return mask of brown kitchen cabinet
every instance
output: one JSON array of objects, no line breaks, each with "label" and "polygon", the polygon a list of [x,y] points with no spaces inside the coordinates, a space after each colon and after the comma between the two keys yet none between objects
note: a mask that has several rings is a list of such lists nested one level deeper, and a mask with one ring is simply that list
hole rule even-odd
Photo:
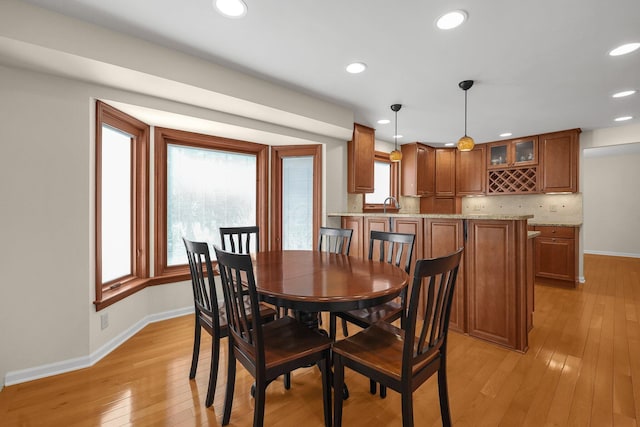
[{"label": "brown kitchen cabinet", "polygon": [[[464,220],[456,219],[436,219],[426,218],[424,221],[424,236],[422,240],[424,243],[424,257],[429,258],[440,257],[451,253],[464,246]],[[465,255],[463,251],[463,255],[460,264],[452,302],[449,325],[450,329],[463,333],[467,331],[465,272]]]},{"label": "brown kitchen cabinet", "polygon": [[430,214],[452,214],[461,213],[462,207],[462,198],[450,196],[451,197],[434,196],[432,197],[426,197],[420,198],[420,213]]},{"label": "brown kitchen cabinet", "polygon": [[[533,300],[529,301],[530,290],[527,278],[527,261],[531,252],[527,250],[527,218],[469,219],[423,215],[411,216],[391,216],[394,231],[416,234],[416,246],[414,259],[434,257],[452,252],[461,246],[465,248],[454,295],[450,324],[452,329],[524,353],[528,347],[528,331],[531,326],[531,313],[533,309]],[[343,216],[343,226],[349,226],[348,218],[361,216],[363,227],[363,254],[368,254],[369,236],[371,230],[389,231],[389,215],[354,215]],[[354,222],[356,228],[360,225]]]},{"label": "brown kitchen cabinet", "polygon": [[535,245],[535,272],[536,278],[542,281],[570,287],[574,287],[577,280],[577,253],[578,229],[575,227],[557,226],[535,226],[534,229],[541,232],[539,236],[535,238],[534,247]]},{"label": "brown kitchen cabinet", "polygon": [[350,193],[374,193],[374,167],[375,145],[375,129],[358,124],[354,124],[354,127],[352,140],[347,143],[348,147],[347,155],[348,159],[347,175],[347,191]]},{"label": "brown kitchen cabinet", "polygon": [[457,196],[472,195],[480,195],[485,193],[486,173],[485,144],[477,144],[473,150],[464,152],[456,150],[456,155],[455,166],[456,172],[455,183]]},{"label": "brown kitchen cabinet", "polygon": [[534,165],[538,164],[538,136],[530,136],[530,137],[494,142],[487,144],[487,169],[500,169]]},{"label": "brown kitchen cabinet", "polygon": [[540,149],[541,175],[541,191],[545,193],[560,192],[578,192],[578,160],[579,140],[580,128],[570,130],[539,135]]},{"label": "brown kitchen cabinet", "polygon": [[401,147],[402,154],[401,169],[401,196],[430,196],[434,194],[435,186],[435,149],[426,145],[417,143],[403,144]]},{"label": "brown kitchen cabinet", "polygon": [[456,186],[455,188],[456,166],[455,162],[456,158],[456,150],[447,148],[435,148],[435,195],[443,197],[450,196],[455,196]]},{"label": "brown kitchen cabinet", "polygon": [[370,235],[371,231],[383,231],[387,232],[390,231],[390,217],[384,216],[364,216],[363,239],[363,258],[367,258],[369,253],[369,249]]},{"label": "brown kitchen cabinet", "polygon": [[354,257],[365,258],[363,255],[363,235],[364,231],[363,226],[363,216],[343,216],[341,219],[341,227],[345,229],[349,229],[353,230],[349,255]]},{"label": "brown kitchen cabinet", "polygon": [[467,220],[467,240],[465,246],[466,269],[465,273],[468,305],[468,331],[469,335],[522,351],[527,350],[527,303],[526,280],[526,221],[474,220]]}]

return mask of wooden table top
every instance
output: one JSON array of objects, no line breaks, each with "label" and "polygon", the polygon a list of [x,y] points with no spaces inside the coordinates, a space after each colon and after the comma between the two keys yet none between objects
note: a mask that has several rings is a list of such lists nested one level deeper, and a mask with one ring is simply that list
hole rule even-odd
[{"label": "wooden table top", "polygon": [[396,297],[408,283],[408,275],[402,269],[383,262],[373,261],[337,254],[315,251],[297,251],[269,251],[252,254],[257,290],[267,302],[293,309],[307,311],[342,311],[368,307],[383,303]]}]

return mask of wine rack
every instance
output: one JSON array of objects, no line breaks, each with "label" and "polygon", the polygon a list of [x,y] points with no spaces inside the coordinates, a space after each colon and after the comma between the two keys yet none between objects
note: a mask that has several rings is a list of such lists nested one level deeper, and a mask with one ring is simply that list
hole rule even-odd
[{"label": "wine rack", "polygon": [[498,194],[507,193],[512,194],[516,193],[525,194],[538,192],[537,177],[537,167],[530,168],[506,169],[494,170],[488,171],[488,194]]}]

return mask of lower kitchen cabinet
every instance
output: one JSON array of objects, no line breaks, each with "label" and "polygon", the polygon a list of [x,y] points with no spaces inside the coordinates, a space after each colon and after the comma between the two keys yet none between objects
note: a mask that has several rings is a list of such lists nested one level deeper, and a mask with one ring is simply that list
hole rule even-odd
[{"label": "lower kitchen cabinet", "polygon": [[353,230],[349,255],[356,257],[363,258],[363,242],[364,238],[363,223],[363,216],[343,216],[341,219],[341,228]]},{"label": "lower kitchen cabinet", "polygon": [[465,278],[468,295],[468,331],[469,335],[522,351],[526,351],[527,345],[526,241],[526,225],[525,221],[475,220],[468,220],[467,241],[465,246],[466,266]]},{"label": "lower kitchen cabinet", "polygon": [[[425,258],[431,258],[440,257],[451,253],[464,246],[464,220],[456,219],[434,219],[426,218],[424,224],[424,236],[422,240],[424,243],[424,254]],[[464,251],[459,268],[452,303],[449,326],[452,331],[465,332],[467,328],[465,276],[465,254]]]},{"label": "lower kitchen cabinet", "polygon": [[574,227],[556,226],[535,226],[535,231],[539,231],[542,233],[535,240],[535,272],[536,278],[544,281],[566,286],[574,287],[577,279],[577,256],[578,228]]}]

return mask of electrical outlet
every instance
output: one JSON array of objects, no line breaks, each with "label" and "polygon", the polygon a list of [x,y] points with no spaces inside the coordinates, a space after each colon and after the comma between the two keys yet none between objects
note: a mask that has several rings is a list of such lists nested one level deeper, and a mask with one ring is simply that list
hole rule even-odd
[{"label": "electrical outlet", "polygon": [[552,212],[557,212],[557,205],[552,204],[550,205],[549,206],[549,211]]},{"label": "electrical outlet", "polygon": [[480,205],[477,205],[477,204],[473,206],[473,211],[480,211],[480,207],[481,209]]},{"label": "electrical outlet", "polygon": [[109,325],[109,320],[108,313],[104,313],[103,315],[102,313],[100,317],[101,321],[101,328],[102,330],[106,329]]}]

